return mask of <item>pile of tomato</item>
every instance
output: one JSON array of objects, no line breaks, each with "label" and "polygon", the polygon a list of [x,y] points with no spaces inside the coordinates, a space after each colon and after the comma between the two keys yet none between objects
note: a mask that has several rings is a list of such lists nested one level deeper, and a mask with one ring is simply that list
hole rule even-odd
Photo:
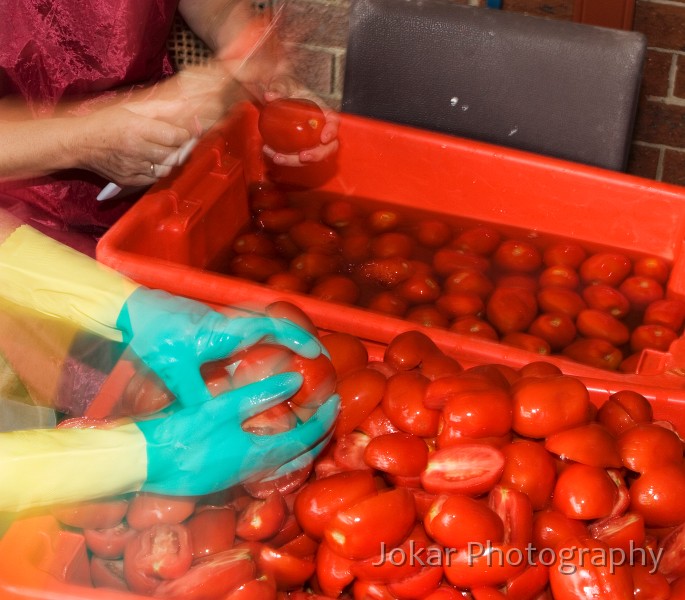
[{"label": "pile of tomato", "polygon": [[[243,353],[230,378],[222,363],[223,385],[213,369],[205,372],[215,394],[237,383],[231,377],[259,378],[285,368],[302,371],[307,393],[296,402],[289,401],[243,425],[259,435],[283,431],[307,416],[335,388],[342,401],[331,443],[314,464],[275,481],[254,481],[210,496],[179,498],[143,493],[55,509],[54,514],[67,526],[81,528],[89,549],[92,585],[173,600],[382,600],[455,599],[566,600],[584,598],[658,600],[685,598],[685,471],[682,441],[671,423],[654,420],[650,403],[636,391],[615,392],[597,409],[580,379],[563,375],[555,365],[541,361],[517,369],[497,364],[464,368],[423,334],[415,330],[400,334],[375,358],[357,337],[343,332],[321,337],[330,357],[295,363],[275,345],[258,345]],[[270,309],[316,331],[303,313],[285,302]]]},{"label": "pile of tomato", "polygon": [[227,267],[228,273],[273,287],[334,302],[358,306],[425,326],[446,328],[465,335],[497,341],[543,355],[557,354],[597,368],[634,372],[642,349],[665,351],[682,332],[685,318],[685,302],[665,295],[671,267],[661,256],[630,256],[607,248],[590,250],[573,241],[527,236],[513,232],[506,234],[488,225],[454,224],[431,215],[405,212],[393,207],[362,209],[363,203],[347,198],[296,201],[276,185],[267,183],[255,187],[250,194],[251,226],[232,241],[233,255]]}]

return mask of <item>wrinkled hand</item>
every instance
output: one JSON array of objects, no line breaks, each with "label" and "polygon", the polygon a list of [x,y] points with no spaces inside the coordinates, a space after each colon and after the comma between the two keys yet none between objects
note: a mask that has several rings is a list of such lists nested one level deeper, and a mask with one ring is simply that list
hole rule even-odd
[{"label": "wrinkled hand", "polygon": [[211,396],[200,373],[200,367],[203,363],[227,357],[236,351],[250,346],[266,338],[289,348],[302,356],[313,358],[321,354],[322,346],[315,337],[288,320],[263,317],[242,317],[230,318],[212,310],[204,304],[158,291],[140,287],[128,298],[117,320],[117,327],[123,332],[124,340],[141,361],[159,376],[170,391],[182,405],[189,406],[201,404],[210,400]]},{"label": "wrinkled hand", "polygon": [[294,394],[302,383],[301,375],[293,373],[283,373],[225,393],[198,405],[183,408],[166,416],[136,423],[146,439],[148,464],[147,479],[142,489],[153,492],[182,495],[201,495],[221,490],[247,480],[275,474],[284,475],[311,462],[326,445],[339,409],[339,397],[333,396],[322,405],[310,419],[287,432],[270,435],[258,435],[246,432],[240,426],[244,420],[280,403]]}]

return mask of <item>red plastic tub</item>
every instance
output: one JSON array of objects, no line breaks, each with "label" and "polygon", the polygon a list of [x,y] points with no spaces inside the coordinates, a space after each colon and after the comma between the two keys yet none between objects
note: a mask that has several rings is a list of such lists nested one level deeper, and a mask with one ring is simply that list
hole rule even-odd
[{"label": "red plastic tub", "polygon": [[[313,193],[369,199],[384,204],[432,212],[538,236],[570,238],[590,248],[600,245],[630,254],[649,254],[663,257],[673,266],[667,292],[674,296],[685,297],[685,189],[618,173],[482,143],[348,115],[341,115],[340,151],[325,177],[311,178],[307,170],[286,169],[268,174],[289,183],[310,185]],[[276,299],[289,300],[307,312],[321,330],[347,331],[367,340],[384,344],[402,330],[421,328],[415,324],[358,308],[333,304],[299,294],[281,292],[212,270],[226,256],[232,240],[248,221],[247,188],[268,177],[256,125],[258,113],[254,105],[244,104],[219,128],[206,137],[183,168],[147,193],[102,239],[96,252],[99,259],[143,284],[212,303],[260,310]],[[545,357],[567,373],[581,377],[593,393],[602,397],[627,386],[657,400],[685,401],[685,342],[682,338],[673,344],[668,353],[644,351],[636,374],[616,373],[582,365],[558,356]],[[529,352],[433,328],[429,333],[439,346],[467,364],[496,362],[518,367],[540,357]]]}]

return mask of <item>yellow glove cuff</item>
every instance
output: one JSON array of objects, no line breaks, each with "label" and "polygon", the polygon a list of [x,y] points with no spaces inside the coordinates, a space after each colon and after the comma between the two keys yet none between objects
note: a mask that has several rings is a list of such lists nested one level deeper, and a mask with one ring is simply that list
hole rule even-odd
[{"label": "yellow glove cuff", "polygon": [[89,257],[42,234],[27,225],[21,225],[0,246],[0,295],[20,306],[32,309],[57,318],[70,320],[80,327],[114,341],[121,341],[121,334],[116,328],[116,321],[125,301],[138,286],[122,275]]},{"label": "yellow glove cuff", "polygon": [[0,434],[0,511],[16,511],[48,505],[77,502],[140,490],[147,474],[147,461],[146,442],[142,432],[131,423],[110,429],[51,429],[18,431]]}]

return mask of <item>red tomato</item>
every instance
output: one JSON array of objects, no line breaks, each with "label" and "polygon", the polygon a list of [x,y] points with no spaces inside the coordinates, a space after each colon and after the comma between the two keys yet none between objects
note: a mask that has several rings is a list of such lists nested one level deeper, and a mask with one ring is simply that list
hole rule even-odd
[{"label": "red tomato", "polygon": [[409,307],[409,303],[394,292],[388,291],[381,291],[370,298],[367,307],[370,310],[394,316],[403,316]]},{"label": "red tomato", "polygon": [[573,290],[577,289],[580,283],[580,279],[576,270],[572,267],[561,265],[553,265],[544,269],[538,278],[538,283],[540,287],[551,286],[558,286],[568,288]]},{"label": "red tomato", "polygon": [[445,547],[457,549],[466,547],[471,543],[500,542],[504,540],[504,525],[497,513],[480,501],[462,494],[441,494],[434,501],[424,518],[424,525],[428,534],[436,541]]},{"label": "red tomato", "polygon": [[531,291],[524,288],[504,287],[497,287],[493,292],[487,302],[486,312],[489,322],[502,334],[527,330],[537,315],[538,307],[535,294]]},{"label": "red tomato", "polygon": [[423,400],[429,381],[426,377],[415,371],[401,371],[390,377],[386,383],[385,393],[382,400],[381,405],[391,422],[401,430],[422,437],[432,437],[437,434],[440,416],[440,412],[426,407]]},{"label": "red tomato", "polygon": [[442,312],[440,312],[434,304],[422,304],[409,308],[404,318],[408,321],[419,325],[423,327],[429,327],[448,328],[449,322]]},{"label": "red tomato", "polygon": [[380,403],[385,393],[386,377],[378,371],[370,368],[363,368],[350,372],[338,381],[337,392],[340,397],[340,412],[336,422],[335,433],[336,437],[340,437],[353,431]]},{"label": "red tomato", "polygon": [[668,262],[660,256],[648,256],[635,259],[633,267],[633,271],[634,275],[651,277],[661,284],[666,284],[667,281],[670,275],[671,268]]},{"label": "red tomato", "polygon": [[484,300],[488,297],[494,288],[494,285],[490,277],[485,273],[477,269],[471,269],[465,268],[453,272],[446,276],[443,285],[446,294],[455,293],[474,293]]},{"label": "red tomato", "polygon": [[485,305],[481,297],[473,292],[450,292],[439,296],[436,300],[436,307],[450,319],[456,319],[468,316],[482,315],[484,311]]},{"label": "red tomato", "polygon": [[325,301],[353,305],[358,301],[361,292],[358,285],[350,278],[344,275],[333,274],[324,276],[314,284],[309,292],[310,297],[318,298]]},{"label": "red tomato", "polygon": [[326,202],[322,207],[320,217],[322,222],[332,227],[339,228],[343,228],[352,224],[358,216],[359,211],[357,206],[351,201],[343,199],[337,199]]},{"label": "red tomato", "polygon": [[437,250],[433,256],[432,265],[436,273],[441,276],[445,277],[454,272],[463,269],[475,269],[484,272],[488,271],[490,264],[489,260],[482,255],[476,253],[471,251],[455,249],[455,248],[444,247]]},{"label": "red tomato", "polygon": [[618,437],[617,444],[623,464],[628,469],[640,473],[665,464],[681,464],[683,457],[683,444],[675,432],[653,423],[640,423],[625,431]]},{"label": "red tomato", "polygon": [[381,406],[377,406],[362,422],[358,427],[359,431],[372,438],[384,434],[400,431],[388,418]]},{"label": "red tomato", "polygon": [[416,598],[425,598],[437,589],[443,578],[443,569],[441,564],[429,564],[425,560],[426,564],[420,568],[418,572],[406,578],[388,583],[388,591],[396,598],[403,600],[412,600]]},{"label": "red tomato", "polygon": [[354,505],[359,501],[376,494],[376,486],[371,471],[361,470],[340,473],[312,481],[305,485],[298,493],[294,505],[293,510],[298,522],[305,533],[316,540],[320,540],[323,536],[325,527],[338,512]]},{"label": "red tomato", "polygon": [[500,234],[492,227],[482,225],[467,228],[459,234],[451,245],[456,248],[487,256],[495,252],[501,240]]},{"label": "red tomato", "polygon": [[376,258],[401,257],[407,259],[411,258],[414,252],[415,246],[415,242],[408,234],[394,231],[382,233],[373,238],[371,242],[371,255]]},{"label": "red tomato", "polygon": [[246,431],[258,435],[270,435],[287,431],[295,427],[297,423],[297,416],[290,408],[287,402],[283,402],[251,417],[247,418],[243,423],[242,428]]},{"label": "red tomato", "polygon": [[616,435],[620,435],[621,433],[639,423],[648,423],[652,421],[653,416],[652,407],[648,400],[642,395],[637,392],[630,390],[621,390],[610,395],[606,402],[601,405],[597,414],[597,420]]},{"label": "red tomato", "polygon": [[417,223],[415,234],[416,239],[423,245],[429,248],[438,248],[445,245],[449,241],[452,236],[452,231],[448,224],[441,220],[435,219],[422,219]]},{"label": "red tomato", "polygon": [[534,510],[540,510],[549,504],[556,480],[556,466],[551,456],[540,443],[527,440],[518,440],[502,447],[502,452],[505,458],[504,469],[500,480],[501,484],[525,493],[530,499]]},{"label": "red tomato", "polygon": [[497,485],[489,492],[487,500],[489,508],[499,517],[503,524],[503,536],[502,541],[509,543],[521,544],[525,545],[531,542],[532,538],[533,509],[529,497],[521,491],[501,485]]},{"label": "red tomato", "polygon": [[343,557],[333,551],[324,540],[319,545],[316,557],[316,577],[321,591],[329,597],[336,598],[340,596],[345,588],[351,584],[355,578],[351,570],[353,561]]},{"label": "red tomato", "polygon": [[317,252],[304,252],[294,257],[290,263],[290,270],[299,276],[310,282],[318,278],[338,272],[340,263],[338,256]]},{"label": "red tomato", "polygon": [[664,352],[668,351],[672,343],[678,339],[678,334],[669,328],[659,325],[640,325],[633,330],[630,339],[630,347],[633,352],[637,352],[648,348]]},{"label": "red tomato", "polygon": [[250,580],[254,579],[256,575],[256,564],[250,551],[242,548],[235,548],[197,560],[184,575],[176,579],[166,581],[159,585],[155,592],[157,596],[166,600],[215,600],[223,597],[234,589]]},{"label": "red tomato", "polygon": [[524,571],[528,565],[525,547],[513,544],[495,543],[473,543],[452,553],[451,549],[445,561],[444,568],[446,579],[455,586],[459,588],[471,588],[485,586],[500,586]]},{"label": "red tomato", "polygon": [[623,354],[618,348],[606,340],[595,338],[579,338],[564,348],[563,354],[575,361],[592,367],[614,371],[619,368],[623,360]]},{"label": "red tomato", "polygon": [[379,209],[371,212],[368,216],[368,225],[371,230],[376,233],[381,233],[394,230],[401,224],[402,219],[400,213],[394,210],[386,209]]},{"label": "red tomato", "polygon": [[342,332],[334,332],[321,337],[321,342],[328,352],[339,379],[351,372],[361,368],[366,367],[368,360],[368,351],[359,338],[351,334]]},{"label": "red tomato", "polygon": [[643,517],[637,513],[627,512],[621,515],[612,516],[595,522],[589,525],[588,529],[592,537],[601,541],[607,544],[611,547],[624,549],[627,552],[631,552],[636,548],[643,548],[646,537]]},{"label": "red tomato", "polygon": [[472,316],[465,316],[454,321],[450,327],[450,330],[456,333],[494,341],[497,341],[499,336],[494,328],[486,321],[480,318]]},{"label": "red tomato", "polygon": [[319,106],[313,101],[301,98],[280,98],[265,104],[262,108],[258,122],[258,129],[265,143],[278,152],[293,153],[309,149],[321,144],[321,133],[325,123],[325,115]]},{"label": "red tomato", "polygon": [[502,436],[509,432],[512,422],[512,402],[508,393],[500,388],[494,388],[489,390],[482,390],[466,391],[452,395],[445,402],[442,411],[443,420],[446,425],[455,428],[465,436],[476,437]]},{"label": "red tomato", "polygon": [[526,364],[519,368],[519,374],[521,378],[526,377],[534,377],[554,375],[558,375],[562,374],[561,369],[556,365],[543,360],[538,360]]},{"label": "red tomato", "polygon": [[545,341],[553,351],[559,351],[573,341],[576,336],[576,327],[573,321],[569,316],[562,314],[542,313],[532,322],[527,332]]},{"label": "red tomato", "polygon": [[295,589],[303,585],[314,573],[316,568],[313,560],[301,558],[273,548],[267,545],[263,545],[256,561],[261,572],[273,577],[278,590],[290,590]]},{"label": "red tomato", "polygon": [[265,282],[266,285],[276,290],[305,293],[308,288],[306,282],[295,274],[288,272],[284,272],[280,273],[277,273],[269,277]]},{"label": "red tomato", "polygon": [[411,276],[399,284],[396,288],[396,293],[401,297],[411,304],[429,303],[437,300],[440,296],[441,290],[437,278],[429,274],[417,274]]},{"label": "red tomato", "polygon": [[616,439],[608,430],[601,425],[593,422],[581,426],[563,430],[549,436],[545,441],[545,449],[566,461],[573,461],[592,466],[604,468],[608,467],[621,468],[623,465]]},{"label": "red tomato", "polygon": [[124,499],[109,499],[105,500],[95,500],[52,507],[50,510],[53,516],[66,526],[85,529],[105,529],[115,527],[120,524],[126,514],[130,502]]},{"label": "red tomato", "polygon": [[617,286],[628,276],[632,268],[632,263],[628,257],[620,253],[604,252],[600,252],[590,256],[579,266],[579,273],[582,281],[586,284],[603,284]]},{"label": "red tomato", "polygon": [[348,231],[344,231],[341,243],[341,255],[345,262],[351,265],[356,265],[368,261],[371,257],[370,248],[372,236],[369,232],[362,230],[354,230]]},{"label": "red tomato", "polygon": [[610,514],[617,499],[617,487],[604,469],[599,467],[594,467],[578,463],[574,463],[565,467],[559,475],[553,493],[552,506],[568,517],[585,520],[604,518]]},{"label": "red tomato", "polygon": [[253,281],[260,282],[264,282],[272,276],[285,270],[285,265],[282,260],[255,254],[243,254],[235,257],[231,260],[229,269],[232,274]]},{"label": "red tomato", "polygon": [[84,529],[83,532],[87,548],[95,555],[103,559],[110,560],[118,559],[122,557],[127,543],[136,535],[136,531],[123,522],[113,527],[102,529]]},{"label": "red tomato", "polygon": [[539,269],[542,264],[542,257],[541,253],[536,246],[529,242],[521,240],[507,240],[500,243],[493,256],[493,261],[496,267],[504,271],[527,273],[533,272]]},{"label": "red tomato", "polygon": [[574,319],[580,311],[586,308],[587,304],[580,294],[570,289],[559,287],[551,287],[547,286],[538,290],[536,298],[541,311],[549,313],[562,314]]},{"label": "red tomato", "polygon": [[555,600],[577,600],[581,598],[591,598],[613,600],[633,598],[633,585],[627,560],[618,565],[612,562],[614,556],[610,551],[609,546],[591,538],[569,540],[556,549],[556,561],[550,568],[550,587]]},{"label": "red tomato", "polygon": [[633,584],[633,596],[634,600],[666,600],[670,598],[677,600],[677,597],[672,597],[668,579],[661,573],[653,570],[653,566],[639,563],[631,564],[631,573]]},{"label": "red tomato", "polygon": [[408,331],[396,335],[390,342],[386,348],[384,355],[384,361],[388,363],[394,368],[401,371],[410,370],[420,365],[425,356],[438,350],[436,344],[426,335],[417,331]]},{"label": "red tomato", "polygon": [[133,579],[140,574],[147,577],[154,577],[162,579],[175,579],[187,572],[191,565],[193,558],[190,538],[187,528],[181,524],[156,524],[149,528],[138,532],[137,536],[127,544],[124,555],[124,572],[129,584],[133,587]]},{"label": "red tomato", "polygon": [[632,307],[638,310],[643,311],[650,303],[664,298],[664,289],[662,285],[654,279],[646,276],[635,275],[627,277],[620,285],[619,289],[628,299]]},{"label": "red tomato", "polygon": [[144,530],[156,524],[178,524],[185,520],[194,512],[196,501],[195,497],[171,496],[146,492],[138,492],[130,502],[126,516],[128,524],[133,528],[139,530]]},{"label": "red tomato", "polygon": [[661,325],[669,328],[677,332],[682,330],[685,319],[685,302],[678,299],[666,298],[654,301],[646,307],[643,317],[643,323],[648,324]]},{"label": "red tomato", "polygon": [[98,556],[93,556],[90,560],[90,574],[93,586],[96,588],[104,588],[128,592],[129,588],[124,577],[124,573],[123,560],[119,559],[115,560],[105,559]]},{"label": "red tomato", "polygon": [[222,598],[222,600],[277,600],[277,595],[276,584],[273,577],[261,573],[259,577],[249,580],[233,589],[228,595]]},{"label": "red tomato", "polygon": [[363,281],[377,284],[386,287],[393,287],[406,280],[413,274],[413,269],[411,263],[407,260],[401,257],[392,257],[388,258],[380,258],[367,261],[360,265],[358,271],[360,276]]},{"label": "red tomato", "polygon": [[512,389],[513,407],[513,430],[520,435],[533,438],[543,438],[564,429],[584,424],[589,420],[591,406],[588,391],[584,384],[577,378],[563,375],[523,379],[515,383]]},{"label": "red tomato", "polygon": [[418,476],[426,467],[428,456],[428,447],[422,438],[413,434],[402,432],[397,432],[379,436],[371,439],[364,452],[364,460],[371,467],[380,471],[394,475],[409,476]]},{"label": "red tomato", "polygon": [[588,307],[596,310],[600,310],[609,314],[618,319],[621,319],[627,316],[631,308],[630,302],[626,296],[616,288],[610,285],[604,284],[594,284],[584,288],[582,292],[582,298],[586,302]]},{"label": "red tomato", "polygon": [[327,524],[324,531],[324,537],[332,550],[350,559],[364,559],[376,555],[383,547],[392,548],[403,541],[415,524],[416,514],[413,496],[406,488],[397,488],[389,491],[385,491],[359,501],[350,507],[339,511]]},{"label": "red tomato", "polygon": [[604,340],[617,347],[627,343],[630,338],[630,331],[627,325],[607,312],[601,310],[589,308],[581,311],[576,318],[576,326],[579,334],[587,338],[595,338]]},{"label": "red tomato", "polygon": [[191,516],[186,525],[192,542],[192,553],[194,558],[206,556],[230,549],[233,545],[235,536],[236,522],[235,512],[232,508],[208,506],[200,509]]},{"label": "red tomato", "polygon": [[240,234],[233,239],[232,250],[237,254],[258,254],[264,256],[275,256],[276,252],[275,246],[272,240],[261,232],[250,231],[245,233]]},{"label": "red tomato", "polygon": [[285,520],[287,509],[283,496],[278,492],[273,492],[264,499],[252,499],[238,515],[235,528],[236,535],[245,541],[261,541],[269,539],[279,531]]},{"label": "red tomato", "polygon": [[556,242],[545,248],[543,252],[543,261],[545,265],[550,266],[560,265],[576,269],[580,266],[587,256],[586,252],[581,246],[576,243],[568,242]]},{"label": "red tomato", "polygon": [[588,532],[584,521],[568,517],[551,507],[535,512],[533,516],[533,527],[532,532],[533,538],[533,546],[539,549],[546,548],[553,548],[564,542],[566,539],[586,536]]},{"label": "red tomato", "polygon": [[340,235],[333,229],[317,221],[310,219],[306,219],[294,225],[289,231],[291,238],[301,251],[311,251],[332,254],[338,252],[340,247]]},{"label": "red tomato", "polygon": [[336,465],[344,470],[363,470],[369,468],[363,458],[365,450],[371,439],[369,436],[361,431],[354,431],[336,439],[332,446],[332,455]]},{"label": "red tomato", "polygon": [[542,338],[520,331],[513,331],[504,335],[500,340],[502,344],[525,350],[532,353],[545,356],[550,355],[552,350],[549,343]]},{"label": "red tomato", "polygon": [[425,490],[435,493],[461,493],[475,496],[488,492],[498,481],[503,471],[505,459],[501,451],[491,445],[475,443],[466,443],[437,450],[430,454],[426,468],[421,475],[421,483]]},{"label": "red tomato", "polygon": [[657,566],[660,573],[672,580],[685,575],[685,552],[683,552],[685,541],[685,523],[681,523],[668,534],[660,543],[660,550],[662,550],[661,558]]},{"label": "red tomato", "polygon": [[631,510],[641,514],[644,518],[647,527],[669,527],[678,525],[685,520],[685,504],[682,500],[685,496],[685,470],[682,465],[667,464],[650,469],[639,476],[630,486]]},{"label": "red tomato", "polygon": [[424,403],[428,408],[437,409],[442,409],[448,401],[463,394],[472,393],[494,391],[504,392],[508,390],[508,385],[504,385],[498,380],[489,377],[482,373],[464,371],[459,373],[437,379],[429,383],[424,396]]},{"label": "red tomato", "polygon": [[463,371],[462,365],[455,359],[440,351],[437,351],[426,356],[422,362],[420,369],[420,373],[432,381],[457,374]]}]

